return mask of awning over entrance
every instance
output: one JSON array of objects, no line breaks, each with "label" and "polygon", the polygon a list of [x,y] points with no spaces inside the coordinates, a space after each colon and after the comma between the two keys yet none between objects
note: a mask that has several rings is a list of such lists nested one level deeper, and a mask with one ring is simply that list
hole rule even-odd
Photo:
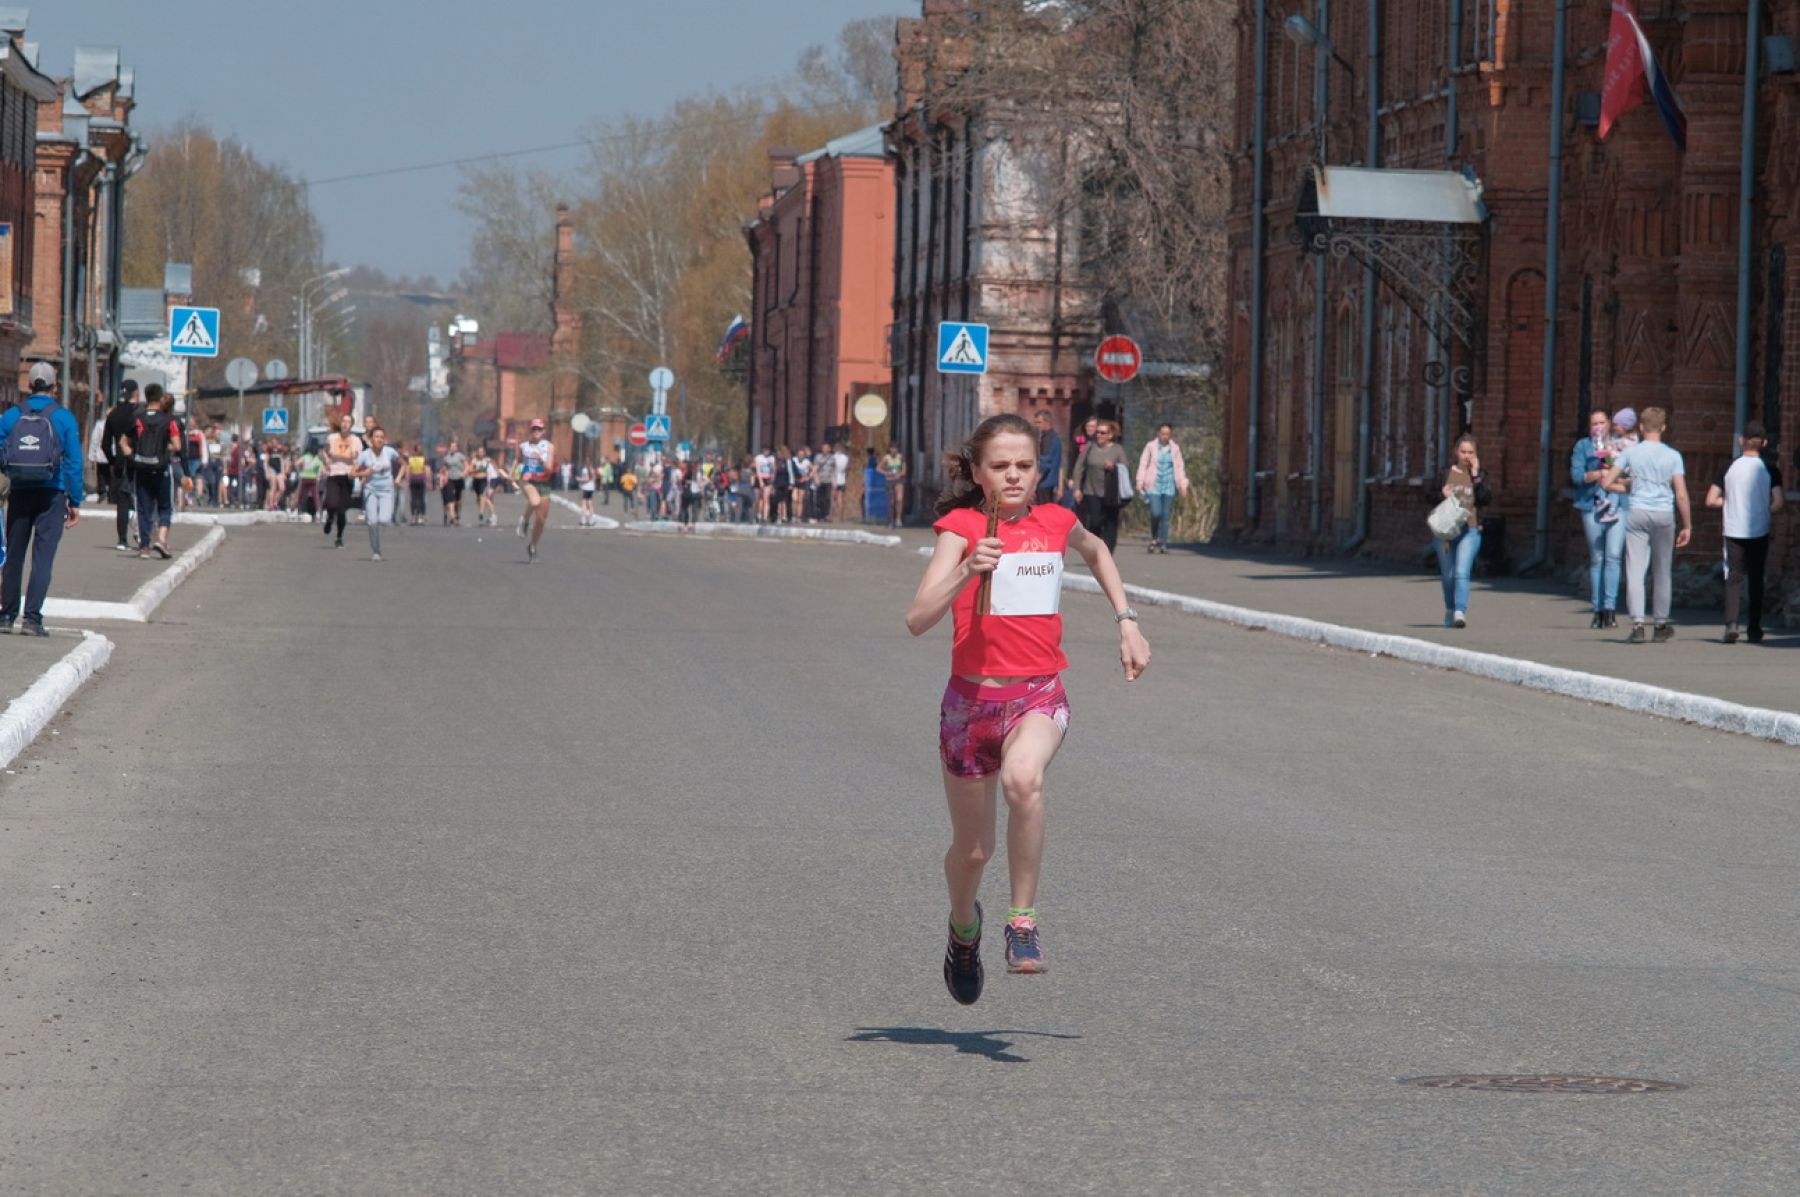
[{"label": "awning over entrance", "polygon": [[[1360,219],[1477,225],[1485,221],[1481,183],[1458,172],[1344,167],[1314,167],[1310,179],[1313,195],[1313,214],[1333,219]],[[1309,215],[1303,198],[1300,215]]]},{"label": "awning over entrance", "polygon": [[1448,348],[1451,337],[1472,349],[1482,327],[1479,316],[1487,215],[1480,180],[1460,172],[1316,166],[1307,169],[1296,210],[1296,233],[1304,249],[1368,265],[1415,314],[1440,344]]}]

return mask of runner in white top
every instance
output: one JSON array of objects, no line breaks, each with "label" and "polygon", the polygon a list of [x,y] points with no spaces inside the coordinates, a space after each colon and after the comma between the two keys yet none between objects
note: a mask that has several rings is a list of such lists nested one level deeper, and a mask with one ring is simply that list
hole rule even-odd
[{"label": "runner in white top", "polygon": [[525,537],[529,525],[528,559],[534,562],[551,506],[547,490],[556,468],[554,447],[545,434],[547,422],[540,418],[531,421],[528,439],[519,446],[520,458],[517,471],[528,512],[521,518],[518,534]]}]

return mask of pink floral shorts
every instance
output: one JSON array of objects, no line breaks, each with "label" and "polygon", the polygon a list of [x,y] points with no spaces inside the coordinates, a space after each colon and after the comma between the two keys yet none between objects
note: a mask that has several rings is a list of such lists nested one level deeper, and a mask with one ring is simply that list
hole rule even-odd
[{"label": "pink floral shorts", "polygon": [[940,753],[945,768],[954,776],[968,778],[989,776],[1000,770],[1003,745],[1010,734],[1027,714],[1042,714],[1054,722],[1060,734],[1066,735],[1072,712],[1059,676],[1052,674],[1002,686],[984,686],[953,675],[943,696],[940,727]]}]

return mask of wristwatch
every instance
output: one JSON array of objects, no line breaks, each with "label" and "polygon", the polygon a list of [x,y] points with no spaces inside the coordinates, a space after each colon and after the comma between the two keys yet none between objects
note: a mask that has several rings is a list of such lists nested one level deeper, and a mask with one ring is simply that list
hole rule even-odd
[{"label": "wristwatch", "polygon": [[1139,617],[1135,609],[1129,607],[1115,615],[1115,623],[1122,623],[1127,620],[1136,622]]}]

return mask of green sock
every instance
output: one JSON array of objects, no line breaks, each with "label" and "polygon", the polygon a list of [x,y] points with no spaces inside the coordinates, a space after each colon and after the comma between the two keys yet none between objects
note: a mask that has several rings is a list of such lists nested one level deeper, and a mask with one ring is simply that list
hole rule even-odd
[{"label": "green sock", "polygon": [[1008,921],[1010,922],[1022,917],[1031,919],[1035,922],[1037,913],[1034,907],[1021,908],[1017,907],[1010,907],[1008,915]]},{"label": "green sock", "polygon": [[951,922],[952,930],[958,939],[966,943],[972,942],[978,937],[981,927],[981,922],[978,914],[974,922],[966,928],[957,926],[952,918]]}]

